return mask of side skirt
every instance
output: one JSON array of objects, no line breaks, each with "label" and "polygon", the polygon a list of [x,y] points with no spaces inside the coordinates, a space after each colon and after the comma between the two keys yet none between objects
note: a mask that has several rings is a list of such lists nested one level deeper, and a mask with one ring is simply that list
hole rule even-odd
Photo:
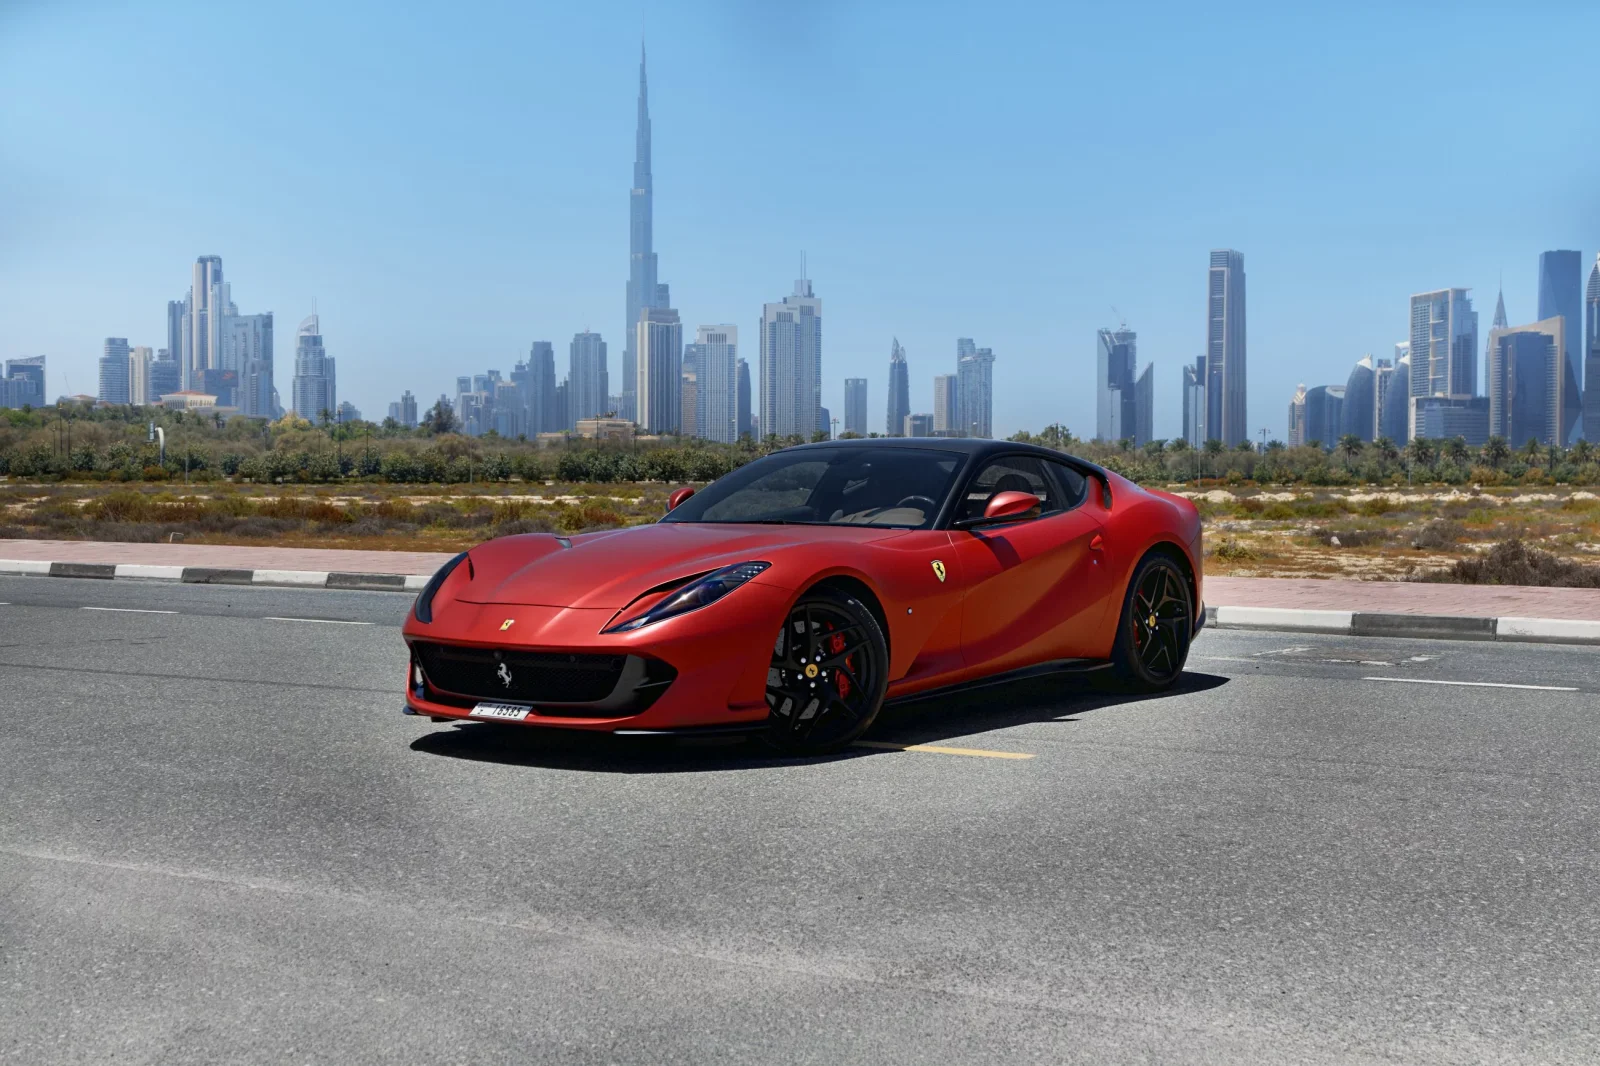
[{"label": "side skirt", "polygon": [[1109,661],[1093,659],[1063,659],[1042,663],[947,686],[940,687],[886,700],[885,706],[899,707],[921,701],[990,688],[1024,680],[1069,674],[1087,674],[1109,669],[1112,665]]}]

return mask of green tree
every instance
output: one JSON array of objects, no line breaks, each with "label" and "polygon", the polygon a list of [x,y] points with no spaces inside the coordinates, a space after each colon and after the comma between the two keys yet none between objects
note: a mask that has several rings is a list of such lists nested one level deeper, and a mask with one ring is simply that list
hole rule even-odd
[{"label": "green tree", "polygon": [[1508,443],[1503,437],[1496,435],[1489,438],[1482,449],[1482,459],[1492,468],[1498,470],[1511,456],[1511,450]]},{"label": "green tree", "polygon": [[1361,456],[1365,448],[1365,444],[1357,434],[1345,434],[1340,439],[1337,446],[1338,450],[1345,460],[1347,467]]},{"label": "green tree", "polygon": [[1389,437],[1384,436],[1379,438],[1374,442],[1373,447],[1382,463],[1392,463],[1400,457],[1400,451]]}]

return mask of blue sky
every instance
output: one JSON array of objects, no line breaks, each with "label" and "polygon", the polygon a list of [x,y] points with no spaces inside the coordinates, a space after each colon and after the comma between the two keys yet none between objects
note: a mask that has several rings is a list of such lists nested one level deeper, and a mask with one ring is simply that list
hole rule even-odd
[{"label": "blue sky", "polygon": [[1453,285],[1473,287],[1485,335],[1501,275],[1512,322],[1535,318],[1537,253],[1547,248],[1600,248],[1599,6],[1593,3],[1260,5],[677,1],[669,3],[246,4],[0,0],[0,356],[50,355],[52,391],[92,392],[104,337],[163,346],[165,301],[182,296],[196,255],[221,254],[241,312],[276,312],[279,392],[288,396],[295,324],[317,304],[343,397],[377,418],[404,387],[429,401],[465,372],[510,368],[534,339],[555,340],[561,371],[571,334],[592,327],[610,342],[614,392],[620,363],[638,40],[649,38],[660,269],[687,324],[738,322],[752,363],[760,304],[789,293],[803,252],[825,311],[824,403],[841,416],[844,377],[868,377],[871,428],[881,429],[891,336],[908,348],[914,410],[931,409],[933,375],[953,371],[956,336],[994,348],[997,433],[1059,421],[1092,435],[1094,330],[1126,319],[1156,372],[1156,434],[1178,435],[1180,366],[1203,349],[1205,269],[1211,247],[1243,250],[1248,274],[1250,425],[1281,438],[1294,384],[1341,383],[1364,352],[1387,355],[1406,332],[1408,294]]}]

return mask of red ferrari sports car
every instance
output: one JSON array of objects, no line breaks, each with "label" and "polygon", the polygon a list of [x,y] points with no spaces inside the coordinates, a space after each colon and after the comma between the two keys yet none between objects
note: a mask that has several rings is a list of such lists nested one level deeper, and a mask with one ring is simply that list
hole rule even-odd
[{"label": "red ferrari sports car", "polygon": [[1200,519],[1189,500],[1140,487],[1093,464],[1043,448],[988,440],[895,438],[833,441],[790,448],[755,461],[700,489],[679,488],[656,524],[571,536],[523,534],[485,542],[445,564],[420,594],[402,632],[410,650],[406,712],[441,719],[479,719],[630,734],[759,731],[786,752],[815,753],[841,748],[869,728],[884,701],[1038,672],[1109,667],[1134,689],[1157,690],[1175,682],[1203,618]]}]

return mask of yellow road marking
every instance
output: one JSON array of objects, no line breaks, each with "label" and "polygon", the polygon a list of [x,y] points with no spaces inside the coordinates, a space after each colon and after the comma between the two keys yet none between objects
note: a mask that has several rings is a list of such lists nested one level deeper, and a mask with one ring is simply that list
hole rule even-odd
[{"label": "yellow road marking", "polygon": [[962,756],[1022,760],[1034,758],[1034,754],[920,744],[904,744],[875,741],[856,741],[853,746],[890,750],[896,750]]}]

